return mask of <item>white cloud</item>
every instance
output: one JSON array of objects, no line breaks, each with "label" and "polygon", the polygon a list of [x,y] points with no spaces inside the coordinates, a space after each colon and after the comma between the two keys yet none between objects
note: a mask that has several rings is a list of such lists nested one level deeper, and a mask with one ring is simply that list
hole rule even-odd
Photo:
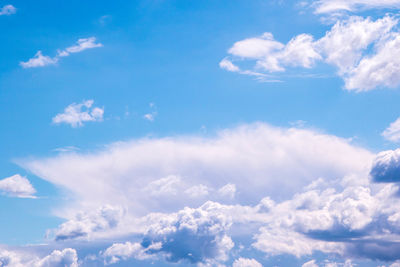
[{"label": "white cloud", "polygon": [[234,261],[232,267],[262,267],[262,266],[259,262],[254,259],[243,258],[239,258]]},{"label": "white cloud", "polygon": [[9,196],[13,197],[26,198],[35,198],[34,194],[37,192],[26,177],[23,177],[18,174],[17,174],[10,177],[0,180],[0,193]]},{"label": "white cloud", "polygon": [[120,207],[114,207],[107,205],[90,212],[80,212],[74,216],[76,217],[62,224],[54,232],[56,242],[57,241],[71,239],[81,239],[90,240],[95,233],[97,236],[101,236],[101,233],[112,230],[112,229],[117,227],[121,220],[124,215],[124,210]]},{"label": "white cloud", "polygon": [[393,8],[397,9],[400,8],[400,0],[318,0],[312,2],[312,5],[315,9],[315,13],[319,14],[340,12],[341,11],[348,11],[353,12],[360,11],[368,9],[387,8]]},{"label": "white cloud", "polygon": [[400,149],[393,150],[383,151],[378,154],[374,160],[373,163],[370,174],[373,180],[377,182],[400,182]]},{"label": "white cloud", "polygon": [[58,58],[52,58],[48,56],[44,56],[41,51],[38,51],[33,58],[30,59],[26,62],[20,62],[20,65],[24,68],[45,67],[44,66],[56,64],[58,62]]},{"label": "white cloud", "polygon": [[102,121],[103,117],[104,109],[97,107],[92,107],[94,100],[88,100],[78,104],[73,103],[68,106],[64,109],[64,113],[57,114],[51,121],[56,124],[65,123],[69,124],[73,127],[83,126],[83,122],[92,121]]},{"label": "white cloud", "polygon": [[[215,137],[203,138],[194,136],[146,139],[148,138],[112,144],[100,151],[92,153],[81,152],[60,154],[50,158],[21,161],[20,164],[36,175],[56,185],[69,190],[78,202],[70,204],[79,210],[85,208],[96,208],[107,204],[129,208],[131,213],[144,215],[153,211],[162,211],[166,212],[183,208],[184,205],[199,206],[205,198],[193,198],[191,194],[179,194],[179,199],[167,194],[155,196],[142,188],[153,188],[151,183],[171,175],[180,177],[183,186],[179,192],[183,192],[192,187],[205,190],[194,190],[209,193],[209,199],[220,200],[218,189],[229,183],[236,185],[237,191],[235,203],[256,203],[268,194],[274,199],[288,198],[296,191],[319,177],[330,179],[356,174],[366,174],[374,156],[368,151],[352,145],[347,140],[305,129],[286,128],[278,128],[262,123],[242,126],[231,130],[220,131]],[[71,219],[67,211],[60,212],[62,216]],[[154,187],[157,192],[163,188],[162,182],[158,188]],[[174,187],[173,182],[169,189]],[[276,188],[280,189],[278,194]]]},{"label": "white cloud", "polygon": [[143,118],[147,120],[152,122],[153,120],[154,122],[155,116],[157,114],[153,113],[148,113],[144,115]]},{"label": "white cloud", "polygon": [[400,33],[395,33],[391,39],[380,42],[377,46],[376,54],[362,58],[358,65],[353,69],[351,71],[349,77],[345,78],[346,88],[350,90],[358,89],[361,90],[371,90],[375,88],[384,87],[394,88],[400,85],[400,60],[397,56],[400,52]]},{"label": "white cloud", "polygon": [[71,46],[60,52],[63,55],[61,56],[65,56],[70,55],[65,53],[65,52],[70,53],[77,53],[88,49],[100,47],[104,46],[100,43],[96,43],[96,38],[94,37],[90,37],[88,38],[84,38],[78,39],[77,44],[73,46]]},{"label": "white cloud", "polygon": [[[276,41],[271,33],[265,33],[259,37],[251,38],[236,42],[228,52],[232,55],[244,59],[252,59],[256,60],[256,68],[263,69],[272,72],[279,72],[285,70],[284,65],[295,66],[302,66],[308,68],[312,66],[315,60],[319,59],[320,55],[315,50],[313,46],[313,40],[312,36],[304,34],[298,36],[294,38],[286,45]],[[236,66],[226,58],[220,62],[220,67],[235,72],[239,71],[239,67]]]},{"label": "white cloud", "polygon": [[100,43],[96,43],[96,37],[90,37],[88,38],[83,38],[78,40],[76,45],[69,47],[64,50],[59,50],[56,56],[52,57],[44,56],[41,51],[38,51],[33,58],[30,59],[26,62],[20,62],[20,65],[24,68],[29,68],[42,67],[57,64],[61,57],[65,57],[70,55],[70,53],[77,53],[89,49],[104,46]]},{"label": "white cloud", "polygon": [[155,104],[156,103],[151,102],[149,105],[150,109],[152,109],[152,111],[151,112],[144,115],[143,118],[151,122],[153,122],[154,121],[156,116],[157,116],[157,108]]},{"label": "white cloud", "polygon": [[384,130],[384,131],[382,134],[383,137],[388,140],[393,142],[397,142],[400,141],[400,118],[399,118],[394,121],[394,122],[390,124],[388,128]]},{"label": "white cloud", "polygon": [[236,185],[234,184],[227,184],[222,187],[218,189],[218,193],[223,197],[227,197],[233,199],[235,197],[236,189]]},{"label": "white cloud", "polygon": [[208,202],[196,209],[185,208],[176,213],[166,214],[150,214],[148,217],[151,223],[146,229],[141,243],[117,243],[106,249],[103,255],[109,263],[117,262],[121,259],[125,260],[131,258],[142,259],[146,259],[153,255],[161,254],[167,261],[174,262],[178,262],[185,261],[191,263],[197,263],[225,261],[228,257],[227,253],[233,248],[234,244],[230,237],[226,233],[232,224],[229,217],[218,212],[225,207],[217,203],[213,202]]},{"label": "white cloud", "polygon": [[68,249],[63,249],[62,251],[58,250],[54,250],[51,254],[36,262],[35,262],[33,266],[42,267],[66,267],[64,266],[73,267],[78,267],[78,259],[77,254],[75,250],[70,248],[66,248]]},{"label": "white cloud", "polygon": [[200,184],[201,185],[196,185],[191,187],[186,190],[185,191],[186,194],[192,198],[198,198],[203,197],[209,194],[209,190],[207,186]]},{"label": "white cloud", "polygon": [[[397,87],[400,83],[400,60],[392,55],[399,54],[400,33],[396,29],[398,18],[389,16],[373,21],[369,18],[363,18],[354,16],[337,22],[321,39],[314,40],[312,36],[307,34],[301,34],[294,37],[286,44],[275,41],[271,33],[265,33],[259,37],[251,38],[236,42],[228,51],[231,57],[223,59],[220,63],[220,67],[226,70],[243,74],[249,74],[255,71],[263,71],[269,73],[284,72],[289,67],[299,67],[310,68],[314,66],[316,62],[321,61],[335,66],[338,70],[338,75],[345,81],[345,90],[365,91],[383,87]],[[254,68],[247,70],[243,70],[237,65],[233,63],[248,60],[255,61]]]},{"label": "white cloud", "polygon": [[311,260],[307,262],[302,265],[302,267],[319,267],[316,263],[316,261],[315,260]]},{"label": "white cloud", "polygon": [[62,250],[55,250],[45,257],[41,258],[33,254],[28,254],[25,250],[24,252],[8,250],[4,249],[0,249],[0,266],[9,267],[22,267],[26,266],[39,267],[78,267],[78,259],[77,254],[75,250],[70,248],[66,248]]},{"label": "white cloud", "polygon": [[160,249],[160,243],[153,244],[148,246],[149,247],[144,248],[141,244],[137,243],[125,242],[127,243],[116,243],[106,249],[102,255],[104,258],[104,262],[107,266],[107,264],[113,264],[118,262],[122,260],[127,260],[131,258],[142,260],[148,259],[152,258],[152,255],[147,253],[149,251],[153,249]]},{"label": "white cloud", "polygon": [[144,191],[148,192],[149,194],[154,196],[167,195],[177,195],[178,191],[180,188],[182,183],[180,177],[174,175],[170,175],[166,177],[149,183],[144,189]]},{"label": "white cloud", "polygon": [[0,16],[5,15],[11,15],[16,13],[17,9],[12,5],[6,5],[1,8],[0,9]]},{"label": "white cloud", "polygon": [[386,17],[373,21],[369,18],[351,17],[347,20],[343,21],[339,21],[320,39],[316,41],[316,45],[321,52],[325,57],[325,61],[338,67],[339,73],[341,76],[351,72],[357,65],[363,55],[362,52],[376,41],[381,39],[385,35],[389,33],[398,22],[397,19],[390,17]]},{"label": "white cloud", "polygon": [[231,61],[226,58],[224,58],[221,62],[220,60],[219,66],[223,69],[227,70],[228,71],[235,72],[239,72],[240,70],[238,66],[234,65]]}]

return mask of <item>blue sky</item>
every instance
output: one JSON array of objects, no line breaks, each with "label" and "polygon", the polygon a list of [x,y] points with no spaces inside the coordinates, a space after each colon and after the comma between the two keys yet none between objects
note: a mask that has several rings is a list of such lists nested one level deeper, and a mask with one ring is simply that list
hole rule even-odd
[{"label": "blue sky", "polygon": [[0,13],[0,266],[234,266],[393,266],[400,264],[400,216],[398,186],[400,179],[400,114],[398,110],[400,78],[400,41],[399,18],[400,0],[291,0],[216,0],[193,1],[175,0],[69,2],[0,0]]}]

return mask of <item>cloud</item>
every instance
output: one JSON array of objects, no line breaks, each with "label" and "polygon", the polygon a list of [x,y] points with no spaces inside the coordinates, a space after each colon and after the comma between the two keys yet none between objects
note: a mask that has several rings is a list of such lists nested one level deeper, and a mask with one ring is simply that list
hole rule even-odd
[{"label": "cloud", "polygon": [[60,58],[68,56],[72,53],[77,53],[89,49],[104,46],[100,43],[96,43],[96,39],[97,38],[93,37],[78,39],[77,44],[66,48],[65,50],[59,50],[56,56],[52,57],[44,56],[41,51],[38,51],[33,58],[30,59],[26,62],[20,62],[20,65],[24,68],[29,68],[42,67],[57,64]]},{"label": "cloud", "polygon": [[232,267],[262,267],[262,266],[259,262],[254,259],[243,258],[239,258],[234,261]]},{"label": "cloud", "polygon": [[317,265],[315,260],[311,260],[307,262],[302,265],[302,267],[318,267],[318,265]]},{"label": "cloud", "polygon": [[117,227],[122,218],[124,214],[124,210],[120,207],[114,207],[107,205],[90,212],[83,212],[76,214],[74,218],[62,224],[54,232],[56,242],[57,241],[72,239],[81,239],[90,240],[94,234],[101,234],[102,232],[109,231]]},{"label": "cloud", "polygon": [[81,52],[85,50],[93,48],[101,47],[104,46],[100,43],[96,43],[96,38],[94,37],[90,37],[88,38],[84,38],[78,39],[77,44],[73,46],[71,46],[67,48],[63,51],[59,52],[59,55],[62,56],[68,56],[70,52],[71,53],[76,53]]},{"label": "cloud", "polygon": [[41,51],[38,51],[33,58],[30,59],[26,62],[20,62],[20,64],[23,68],[27,68],[42,67],[49,65],[53,65],[57,63],[58,62],[58,58],[51,58],[48,56],[44,56]]},{"label": "cloud", "polygon": [[198,185],[196,185],[191,187],[184,191],[189,197],[194,198],[200,198],[205,196],[209,194],[209,188],[206,186],[202,184]]},{"label": "cloud", "polygon": [[106,249],[102,255],[105,265],[112,264],[116,263],[122,260],[127,260],[131,258],[142,260],[149,259],[153,256],[147,252],[153,249],[160,249],[160,243],[153,244],[145,248],[139,243],[124,242],[126,243],[116,243]]},{"label": "cloud", "polygon": [[0,193],[11,197],[26,198],[37,198],[33,195],[37,192],[26,177],[23,177],[18,174],[17,174],[10,177],[0,180]]},{"label": "cloud", "polygon": [[382,134],[383,137],[388,140],[393,142],[397,142],[400,141],[400,118],[397,119],[397,120],[390,124],[388,128],[384,130],[384,131]]},{"label": "cloud", "polygon": [[396,9],[400,8],[400,0],[318,0],[312,2],[311,6],[315,9],[315,14],[321,14],[341,12],[345,11],[348,12],[352,12],[361,11],[369,9],[382,9],[387,8],[392,9]]},{"label": "cloud", "polygon": [[143,118],[147,120],[152,122],[153,121],[154,121],[156,113],[148,113],[144,115]]},{"label": "cloud", "polygon": [[157,108],[155,104],[156,103],[150,103],[149,106],[151,110],[152,108],[152,111],[151,112],[144,115],[143,118],[151,122],[153,122],[158,113],[157,112]]},{"label": "cloud", "polygon": [[[283,73],[290,67],[313,68],[317,62],[323,62],[337,67],[339,76],[345,81],[345,90],[366,91],[383,87],[397,87],[400,83],[400,61],[391,55],[399,54],[400,33],[395,29],[399,22],[396,17],[387,16],[373,21],[369,18],[364,18],[353,16],[346,19],[337,21],[327,33],[322,38],[315,40],[312,35],[302,34],[293,37],[286,45],[275,40],[271,33],[265,33],[261,36],[238,41],[227,51],[231,56],[220,61],[220,67],[226,70],[246,74],[256,71],[272,74],[279,78],[276,73]],[[240,62],[245,60],[255,61],[253,69],[242,70],[232,62]]]},{"label": "cloud", "polygon": [[[63,153],[47,158],[30,159],[18,162],[25,168],[36,175],[68,191],[70,201],[55,210],[56,215],[68,220],[50,232],[59,245],[66,244],[63,239],[69,242],[87,240],[93,242],[101,240],[119,240],[108,250],[104,250],[103,257],[106,263],[124,260],[146,258],[150,256],[174,262],[189,262],[206,264],[223,263],[228,257],[238,235],[254,238],[252,248],[271,256],[285,254],[291,254],[299,257],[319,252],[344,256],[357,255],[362,258],[368,257],[369,245],[381,245],[391,236],[395,236],[398,222],[396,208],[385,205],[394,202],[391,197],[396,190],[391,183],[385,190],[370,184],[369,173],[375,154],[351,144],[349,140],[307,129],[281,128],[262,123],[256,123],[222,131],[209,137],[189,136],[139,139],[111,144],[98,151]],[[381,230],[371,227],[384,222],[388,225]],[[377,257],[394,257],[387,253],[377,253]]]},{"label": "cloud", "polygon": [[12,5],[6,5],[1,8],[0,9],[0,16],[5,15],[11,15],[16,13],[17,9]]},{"label": "cloud", "polygon": [[233,199],[235,197],[236,189],[236,185],[232,184],[227,184],[225,185],[219,189],[218,188],[218,193],[223,197],[227,197]]},{"label": "cloud", "polygon": [[400,182],[400,148],[395,150],[391,150],[385,151],[379,153],[374,160],[371,170],[370,174],[373,180],[377,182]]},{"label": "cloud", "polygon": [[92,121],[102,121],[103,117],[104,109],[97,107],[92,107],[94,100],[88,100],[81,103],[73,103],[68,106],[64,109],[64,113],[57,114],[51,121],[56,124],[64,123],[69,124],[73,127],[78,127],[83,126],[83,122]]},{"label": "cloud", "polygon": [[9,267],[21,267],[25,266],[42,267],[78,267],[78,259],[77,254],[75,250],[70,248],[66,248],[62,250],[55,250],[45,257],[41,258],[35,255],[27,254],[26,252],[12,251],[4,249],[0,249],[0,266]]},{"label": "cloud", "polygon": [[67,266],[72,267],[78,267],[78,259],[77,254],[75,250],[70,248],[66,248],[68,249],[63,249],[62,251],[58,250],[54,250],[51,254],[47,256],[35,263],[34,262],[34,266],[47,267],[47,266],[56,267],[63,267]]},{"label": "cloud", "polygon": [[225,233],[231,227],[231,222],[228,217],[218,212],[223,206],[214,202],[208,202],[196,209],[190,208],[185,208],[176,213],[166,214],[155,214],[149,215],[152,222],[147,228],[140,244],[136,243],[114,244],[103,253],[108,263],[116,262],[121,259],[125,260],[129,258],[145,259],[152,255],[160,254],[164,256],[167,261],[176,262],[202,263],[223,261],[227,260],[227,253],[233,248],[234,244],[230,237]]},{"label": "cloud", "polygon": [[[155,211],[166,212],[182,209],[185,205],[198,206],[204,203],[205,198],[223,201],[217,190],[228,184],[234,184],[237,190],[234,203],[256,203],[268,194],[274,200],[288,198],[300,188],[318,178],[335,179],[339,177],[354,175],[367,177],[373,154],[366,150],[350,144],[348,140],[306,129],[280,128],[261,123],[256,123],[222,131],[211,137],[186,136],[178,137],[136,139],[128,142],[120,142],[109,145],[99,151],[89,153],[82,151],[71,153],[62,153],[50,158],[41,158],[18,161],[22,166],[39,177],[68,190],[76,201],[70,204],[72,209],[96,209],[107,204],[127,208],[131,214],[142,215]],[[59,214],[71,220],[75,216],[64,210]],[[181,193],[174,195],[174,190]]]}]

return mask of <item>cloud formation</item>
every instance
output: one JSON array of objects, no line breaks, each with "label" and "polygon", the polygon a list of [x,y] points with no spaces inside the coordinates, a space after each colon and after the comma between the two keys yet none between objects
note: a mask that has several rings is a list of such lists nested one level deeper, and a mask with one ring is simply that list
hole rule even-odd
[{"label": "cloud formation", "polygon": [[124,210],[119,207],[114,207],[107,205],[90,212],[80,212],[74,216],[76,217],[60,225],[53,233],[56,241],[59,241],[71,239],[81,239],[90,240],[93,234],[101,235],[102,232],[109,231],[117,227],[122,218],[124,214]]},{"label": "cloud formation", "polygon": [[93,100],[88,100],[81,103],[73,103],[68,106],[64,109],[64,113],[57,114],[51,121],[55,124],[59,124],[64,123],[69,124],[72,128],[83,126],[83,122],[94,121],[103,121],[104,108],[95,107],[91,108],[94,102]]},{"label": "cloud formation", "polygon": [[76,45],[70,46],[63,50],[58,51],[56,56],[52,57],[47,56],[43,55],[41,51],[37,52],[34,57],[25,62],[20,62],[20,65],[24,68],[29,68],[42,67],[56,64],[62,57],[66,57],[73,53],[77,53],[89,49],[104,46],[100,43],[96,43],[96,37],[90,37],[88,38],[84,38],[78,39]]},{"label": "cloud formation", "polygon": [[149,216],[152,223],[148,226],[140,243],[136,243],[114,244],[103,253],[107,262],[116,262],[120,259],[127,259],[131,257],[138,259],[145,259],[149,257],[153,254],[162,254],[168,262],[179,262],[183,261],[191,263],[212,263],[227,260],[227,253],[233,248],[234,244],[230,237],[225,233],[231,227],[231,222],[228,217],[218,213],[223,206],[214,202],[208,202],[196,209],[190,208],[185,208],[176,213],[166,214],[153,214]]},{"label": "cloud formation", "polygon": [[400,118],[399,118],[389,125],[389,127],[382,132],[382,136],[386,139],[393,142],[397,142],[400,141]]},{"label": "cloud formation", "polygon": [[369,9],[382,9],[386,8],[391,9],[396,9],[400,8],[400,0],[318,0],[316,1],[312,1],[311,6],[315,9],[315,13],[319,14],[334,13],[345,11],[348,12],[352,12],[361,11]]},{"label": "cloud formation", "polygon": [[254,259],[243,258],[239,258],[234,261],[232,267],[262,267],[262,266],[259,262]]},{"label": "cloud formation", "polygon": [[0,249],[0,266],[9,267],[21,267],[25,266],[40,267],[78,267],[78,261],[77,252],[73,249],[67,248],[62,250],[55,250],[45,257],[41,258],[35,255],[29,254],[25,252],[15,251],[3,249]]},{"label": "cloud formation", "polygon": [[4,195],[12,197],[25,198],[37,198],[33,195],[37,192],[36,191],[27,178],[19,175],[20,174],[17,174],[10,177],[0,180],[0,193]]},{"label": "cloud formation", "polygon": [[11,15],[16,13],[17,9],[12,5],[6,5],[1,8],[0,9],[0,16],[5,15]]},{"label": "cloud formation", "polygon": [[[192,136],[161,138],[147,138],[111,144],[99,151],[90,153],[77,152],[71,153],[62,153],[50,158],[23,160],[19,163],[34,174],[56,185],[68,189],[78,202],[70,205],[86,209],[90,207],[96,209],[107,204],[128,208],[130,213],[138,215],[145,215],[150,212],[169,212],[181,209],[186,205],[198,206],[208,200],[232,201],[228,198],[221,198],[221,194],[234,196],[234,203],[256,203],[267,194],[274,199],[290,198],[297,190],[319,177],[334,179],[348,175],[367,176],[374,155],[368,151],[350,144],[348,140],[306,129],[286,128],[273,127],[263,123],[256,123],[222,131],[215,136],[207,138]],[[71,219],[66,211],[60,212],[64,218]],[[233,184],[222,189],[226,184]],[[278,194],[276,188],[280,189]]]},{"label": "cloud formation", "polygon": [[395,150],[391,150],[385,151],[379,153],[374,160],[371,170],[370,174],[373,180],[377,182],[400,182],[400,148]]},{"label": "cloud formation", "polygon": [[[395,29],[399,22],[396,17],[388,16],[374,21],[370,18],[364,18],[353,16],[347,19],[337,21],[327,33],[322,38],[315,40],[313,36],[306,34],[301,34],[292,38],[286,45],[275,40],[271,33],[265,33],[258,37],[249,38],[237,42],[227,51],[231,56],[220,61],[220,67],[226,70],[243,74],[248,74],[252,72],[273,74],[286,72],[289,67],[313,68],[317,62],[324,62],[336,67],[339,75],[345,82],[345,90],[366,91],[383,87],[397,87],[400,83],[400,61],[391,55],[399,54],[400,33]],[[253,69],[243,71],[232,62],[240,62],[244,60],[256,61]]]}]

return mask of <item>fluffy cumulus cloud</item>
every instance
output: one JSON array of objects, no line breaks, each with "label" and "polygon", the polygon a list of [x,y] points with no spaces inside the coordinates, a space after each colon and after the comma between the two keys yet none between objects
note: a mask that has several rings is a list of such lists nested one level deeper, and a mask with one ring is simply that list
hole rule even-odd
[{"label": "fluffy cumulus cloud", "polygon": [[61,250],[55,250],[45,257],[41,258],[34,254],[29,253],[29,254],[25,251],[23,252],[4,249],[0,249],[0,266],[9,267],[21,267],[25,266],[40,267],[78,267],[78,261],[77,252],[73,249],[68,248]]},{"label": "fluffy cumulus cloud", "polygon": [[384,151],[378,154],[374,161],[370,174],[373,180],[377,182],[400,182],[400,149],[392,150]]},{"label": "fluffy cumulus cloud", "polygon": [[4,194],[4,195],[12,197],[25,198],[35,198],[34,194],[37,192],[27,178],[22,176],[18,174],[17,174],[10,177],[0,180],[0,194]]},{"label": "fluffy cumulus cloud", "polygon": [[145,248],[139,243],[132,243],[128,241],[124,243],[116,243],[109,247],[101,254],[104,259],[105,265],[112,264],[116,263],[122,260],[127,260],[132,258],[140,260],[144,260],[152,258],[152,256],[150,253],[153,248],[160,249],[160,243],[152,244]]},{"label": "fluffy cumulus cloud", "polygon": [[71,125],[72,127],[76,127],[83,126],[83,122],[94,121],[102,121],[103,119],[104,109],[97,107],[92,107],[94,100],[88,100],[81,103],[73,103],[66,107],[63,113],[57,114],[54,118],[53,116],[52,122],[56,124],[65,123]]},{"label": "fluffy cumulus cloud", "polygon": [[71,239],[82,239],[89,240],[93,238],[93,235],[99,236],[106,231],[110,231],[118,226],[124,214],[124,210],[119,207],[114,207],[107,205],[90,212],[81,212],[75,215],[75,217],[68,221],[62,224],[54,231],[50,234],[53,234],[56,241],[66,240]]},{"label": "fluffy cumulus cloud", "polygon": [[[130,259],[141,260],[162,260],[210,265],[224,264],[230,255],[240,256],[235,243],[236,234],[254,238],[252,248],[271,256],[289,254],[299,257],[312,255],[317,252],[352,257],[387,259],[396,259],[394,252],[399,247],[396,243],[400,214],[396,207],[400,205],[387,205],[396,202],[397,184],[373,183],[369,176],[375,156],[371,152],[353,145],[348,140],[306,129],[273,127],[262,122],[222,131],[211,137],[186,136],[162,138],[148,138],[112,144],[99,151],[88,153],[78,151],[59,154],[50,158],[22,160],[20,164],[36,175],[68,191],[72,200],[54,212],[67,221],[49,232],[57,244],[69,244],[76,241],[119,240],[105,249],[99,256],[108,264]],[[248,259],[238,260],[238,264],[254,263]]]},{"label": "fluffy cumulus cloud", "polygon": [[[324,62],[337,68],[339,76],[344,79],[346,90],[365,91],[383,87],[397,87],[400,83],[399,67],[400,63],[397,57],[392,56],[398,54],[400,34],[396,29],[398,22],[397,18],[389,16],[373,21],[372,19],[353,16],[346,19],[337,21],[325,35],[319,39],[314,40],[313,36],[306,34],[301,34],[292,38],[288,43],[284,44],[274,39],[271,33],[265,33],[258,37],[249,38],[235,43],[227,52],[231,55],[221,61],[220,67],[226,70],[246,74],[253,72],[261,72],[271,74],[287,71],[288,67],[296,67],[311,68],[318,62]],[[256,61],[252,70],[242,71],[234,62],[239,63],[244,60]]]},{"label": "fluffy cumulus cloud", "polygon": [[226,233],[231,225],[231,221],[229,217],[219,211],[224,208],[223,205],[213,202],[208,202],[196,209],[190,208],[185,208],[176,213],[166,214],[152,214],[148,216],[148,220],[152,222],[145,231],[142,241],[139,243],[132,243],[114,244],[106,250],[103,254],[107,262],[114,263],[121,259],[127,259],[131,257],[138,259],[145,259],[155,254],[159,254],[165,257],[165,259],[171,262],[208,263],[213,263],[227,260],[229,251],[233,248],[234,244],[230,237]]},{"label": "fluffy cumulus cloud", "polygon": [[397,142],[400,141],[400,118],[399,118],[389,125],[389,127],[382,132],[382,136],[386,139],[393,142]]},{"label": "fluffy cumulus cloud", "polygon": [[95,48],[104,46],[100,43],[97,43],[95,37],[90,37],[88,38],[84,38],[78,39],[76,45],[70,46],[63,50],[58,51],[56,56],[52,57],[43,55],[41,51],[37,52],[34,57],[25,62],[20,62],[20,66],[24,68],[31,68],[42,67],[55,64],[63,57],[69,56],[70,54],[75,53],[81,52],[88,49]]},{"label": "fluffy cumulus cloud", "polygon": [[1,8],[0,9],[0,16],[5,15],[11,15],[16,13],[17,9],[12,5],[6,5]]}]

